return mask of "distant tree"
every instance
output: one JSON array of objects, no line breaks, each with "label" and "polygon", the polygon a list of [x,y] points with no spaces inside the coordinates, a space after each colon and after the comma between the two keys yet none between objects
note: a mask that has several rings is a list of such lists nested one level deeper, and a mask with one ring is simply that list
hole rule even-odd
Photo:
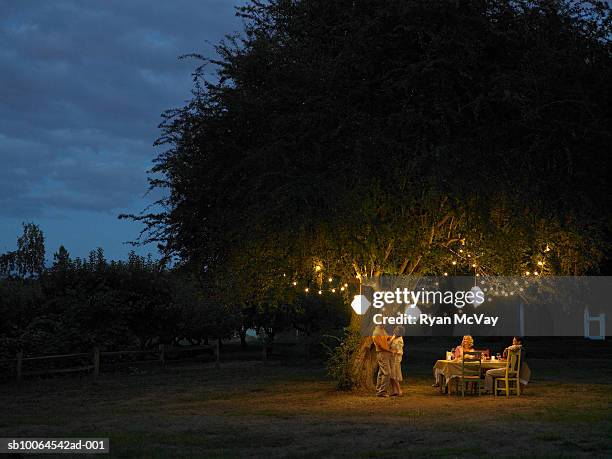
[{"label": "distant tree", "polygon": [[12,251],[0,254],[0,277],[5,278],[10,276],[16,273],[16,252]]},{"label": "distant tree", "polygon": [[71,262],[69,253],[65,247],[61,245],[58,250],[58,251],[54,253],[53,257],[53,261],[52,270],[61,271],[65,271],[69,269]]},{"label": "distant tree", "polygon": [[45,267],[45,254],[44,235],[38,226],[33,223],[23,223],[23,234],[18,239],[17,244],[16,259],[15,263],[18,274],[22,277],[30,276],[28,277],[38,276],[42,273]]},{"label": "distant tree", "polygon": [[0,255],[0,277],[18,276],[22,278],[38,276],[45,270],[45,254],[44,235],[38,226],[33,223],[22,223],[23,228],[22,235],[18,237],[17,244],[17,250],[8,252]]},{"label": "distant tree", "polygon": [[172,272],[172,283],[173,287],[172,302],[180,312],[180,320],[174,340],[178,341],[185,339],[193,344],[209,343],[209,339],[216,339],[231,338],[238,330],[240,326],[240,317],[236,311],[220,302],[209,285],[201,282],[196,275],[179,271]]}]

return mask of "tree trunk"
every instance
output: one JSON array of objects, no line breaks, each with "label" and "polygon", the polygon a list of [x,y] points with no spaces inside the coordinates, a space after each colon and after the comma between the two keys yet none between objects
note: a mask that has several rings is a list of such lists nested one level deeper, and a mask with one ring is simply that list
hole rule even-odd
[{"label": "tree trunk", "polygon": [[[372,337],[363,337],[359,340],[358,349],[355,350],[351,364],[351,372],[352,378],[355,384],[355,389],[361,389],[371,391],[375,391],[375,386],[376,374],[378,370],[375,348]],[[361,317],[353,313],[351,319],[350,329],[355,333],[360,333],[360,323]]]},{"label": "tree trunk", "polygon": [[304,341],[304,357],[306,361],[310,361],[311,342],[311,338],[310,334],[304,334],[306,335]]},{"label": "tree trunk", "polygon": [[[355,352],[351,364],[351,370],[352,376],[356,389],[362,389],[370,391],[375,391],[376,377],[378,369],[375,346],[371,336],[368,336],[360,338],[358,348]],[[350,328],[355,333],[361,334],[361,321],[362,317],[353,312],[351,316]],[[380,277],[377,277],[372,288],[375,290],[380,290]]]},{"label": "tree trunk", "polygon": [[238,331],[238,332],[240,339],[241,349],[247,349],[246,334],[246,329],[242,328]]},{"label": "tree trunk", "polygon": [[274,330],[270,328],[271,329],[265,329],[264,342],[264,346],[265,344],[268,353],[271,353],[273,350],[275,334]]}]

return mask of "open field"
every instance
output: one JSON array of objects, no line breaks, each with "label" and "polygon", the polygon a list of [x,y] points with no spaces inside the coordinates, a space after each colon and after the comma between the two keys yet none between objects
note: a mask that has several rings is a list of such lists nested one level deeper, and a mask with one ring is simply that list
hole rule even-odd
[{"label": "open field", "polygon": [[[289,365],[285,362],[226,362],[219,371],[211,365],[194,364],[145,370],[132,375],[104,375],[96,381],[87,376],[26,381],[19,386],[13,383],[0,386],[0,436],[73,436],[110,437],[112,457],[225,457],[248,456],[285,457],[318,456],[395,457],[426,456],[443,457],[486,457],[494,454],[498,457],[612,457],[612,368],[608,353],[599,352],[595,359],[530,359],[534,381],[520,398],[460,397],[441,395],[431,387],[431,363],[419,358],[408,359],[404,368],[406,395],[401,398],[378,399],[372,395],[337,392],[320,364]],[[418,356],[428,355],[425,346]]]}]

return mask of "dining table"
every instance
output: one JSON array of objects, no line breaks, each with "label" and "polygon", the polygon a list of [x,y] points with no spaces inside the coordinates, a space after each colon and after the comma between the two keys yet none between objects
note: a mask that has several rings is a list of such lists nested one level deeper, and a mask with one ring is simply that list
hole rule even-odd
[{"label": "dining table", "polygon": [[[453,360],[445,359],[436,361],[433,370],[435,381],[439,384],[440,392],[445,393],[452,378],[461,376],[462,372],[462,363],[461,359],[455,359]],[[483,376],[486,371],[490,369],[505,368],[507,364],[506,359],[483,359],[480,363]],[[521,362],[521,367],[519,373],[520,383],[525,385],[529,382],[531,374],[531,370],[526,362]],[[472,362],[466,361],[465,366],[476,366],[479,362]]]}]

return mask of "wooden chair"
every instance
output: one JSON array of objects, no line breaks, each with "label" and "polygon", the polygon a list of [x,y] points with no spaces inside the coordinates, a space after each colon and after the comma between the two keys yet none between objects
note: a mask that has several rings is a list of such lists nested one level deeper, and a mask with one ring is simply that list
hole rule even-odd
[{"label": "wooden chair", "polygon": [[[482,385],[483,381],[481,377],[481,367],[482,353],[478,351],[472,352],[464,352],[462,358],[461,375],[454,378],[457,386],[456,392],[458,395],[459,384],[461,387],[461,392],[462,396],[465,396],[466,387],[468,384],[472,384],[476,386],[478,390],[478,395],[482,395]],[[449,396],[451,392],[449,384]]]},{"label": "wooden chair", "polygon": [[520,394],[520,376],[521,354],[521,349],[514,351],[508,351],[507,360],[505,370],[505,375],[494,379],[494,395],[497,396],[500,391],[508,397],[513,390],[518,397]]}]

